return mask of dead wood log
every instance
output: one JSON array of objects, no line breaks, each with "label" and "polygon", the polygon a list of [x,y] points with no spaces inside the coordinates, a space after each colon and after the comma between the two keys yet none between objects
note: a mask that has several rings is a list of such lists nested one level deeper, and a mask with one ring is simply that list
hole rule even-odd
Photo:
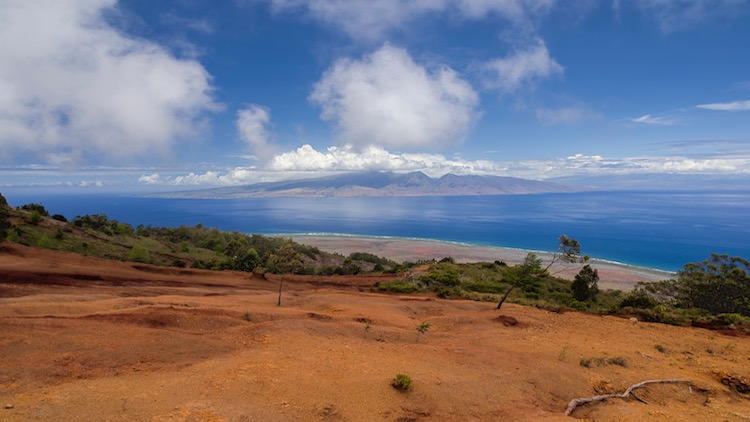
[{"label": "dead wood log", "polygon": [[637,399],[645,403],[646,402],[637,397],[633,392],[636,389],[644,387],[649,384],[654,384],[659,383],[663,384],[670,383],[678,384],[683,383],[693,385],[693,380],[677,379],[661,379],[657,380],[648,380],[632,385],[626,389],[624,393],[620,394],[609,394],[583,398],[577,398],[570,401],[565,414],[569,417],[578,406],[584,404],[601,401],[612,398],[626,398],[632,395]]}]

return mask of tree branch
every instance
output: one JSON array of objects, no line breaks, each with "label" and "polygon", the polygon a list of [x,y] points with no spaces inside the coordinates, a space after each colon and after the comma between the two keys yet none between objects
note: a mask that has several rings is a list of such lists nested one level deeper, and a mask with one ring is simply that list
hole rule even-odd
[{"label": "tree branch", "polygon": [[659,380],[648,380],[632,385],[621,394],[610,394],[584,398],[577,398],[570,401],[567,408],[566,413],[565,411],[566,416],[570,416],[577,407],[577,406],[589,403],[601,401],[612,398],[626,398],[631,395],[640,401],[646,403],[645,401],[637,397],[633,392],[636,389],[644,387],[649,384],[662,383],[672,383],[677,384],[684,383],[693,386],[693,380],[675,379],[661,379]]}]

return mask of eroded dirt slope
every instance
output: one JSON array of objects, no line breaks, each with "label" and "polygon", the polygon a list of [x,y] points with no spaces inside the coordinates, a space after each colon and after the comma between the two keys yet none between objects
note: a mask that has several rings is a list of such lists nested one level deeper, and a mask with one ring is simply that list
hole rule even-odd
[{"label": "eroded dirt slope", "polygon": [[[382,295],[371,288],[379,277],[285,277],[282,307],[276,307],[279,277],[263,278],[244,273],[172,269],[103,260],[3,244],[0,259],[0,420],[328,420],[337,421],[388,420],[569,420],[562,414],[571,398],[622,391],[630,385],[646,379],[681,378],[694,380],[694,386],[656,385],[638,393],[641,400],[615,400],[579,408],[573,416],[601,420],[750,420],[750,399],[721,383],[750,377],[750,339],[694,328],[676,327],[574,313],[559,314],[507,304],[499,314],[490,303],[442,300],[429,296]],[[412,390],[403,394],[388,384],[398,372],[412,377]],[[425,335],[419,337],[414,325],[426,321],[432,325]],[[589,367],[581,366],[581,359],[590,359]]]}]

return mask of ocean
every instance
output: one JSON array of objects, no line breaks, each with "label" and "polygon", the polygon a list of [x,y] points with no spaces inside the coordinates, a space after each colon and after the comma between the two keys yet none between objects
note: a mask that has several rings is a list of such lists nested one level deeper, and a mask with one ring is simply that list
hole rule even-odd
[{"label": "ocean", "polygon": [[582,244],[582,252],[596,258],[668,271],[679,270],[685,263],[705,260],[713,252],[750,258],[750,192],[687,192],[619,191],[551,194],[445,197],[321,198],[183,199],[174,199],[119,195],[76,195],[20,193],[5,194],[11,205],[16,206],[31,202],[41,203],[52,213],[60,213],[71,219],[77,215],[98,213],[134,225],[175,226],[201,224],[221,229],[263,234],[335,234],[432,239],[470,244],[537,250],[553,250],[561,234],[575,237]]}]

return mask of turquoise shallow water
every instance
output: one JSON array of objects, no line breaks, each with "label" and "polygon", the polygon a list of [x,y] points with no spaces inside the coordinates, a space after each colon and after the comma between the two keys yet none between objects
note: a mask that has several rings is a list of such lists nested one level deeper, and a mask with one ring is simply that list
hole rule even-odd
[{"label": "turquoise shallow water", "polygon": [[750,192],[589,192],[585,193],[459,197],[316,198],[186,199],[173,199],[115,195],[72,195],[36,194],[29,192],[5,194],[11,206],[40,201],[53,213],[60,213],[69,218],[86,213],[103,213],[113,218],[133,224],[170,226],[203,224],[229,230],[263,234],[324,233],[421,238],[537,250],[552,250],[559,235],[566,234],[580,240],[584,252],[594,257],[635,265],[671,271],[681,268],[684,263],[703,260],[713,252],[750,257]]}]

